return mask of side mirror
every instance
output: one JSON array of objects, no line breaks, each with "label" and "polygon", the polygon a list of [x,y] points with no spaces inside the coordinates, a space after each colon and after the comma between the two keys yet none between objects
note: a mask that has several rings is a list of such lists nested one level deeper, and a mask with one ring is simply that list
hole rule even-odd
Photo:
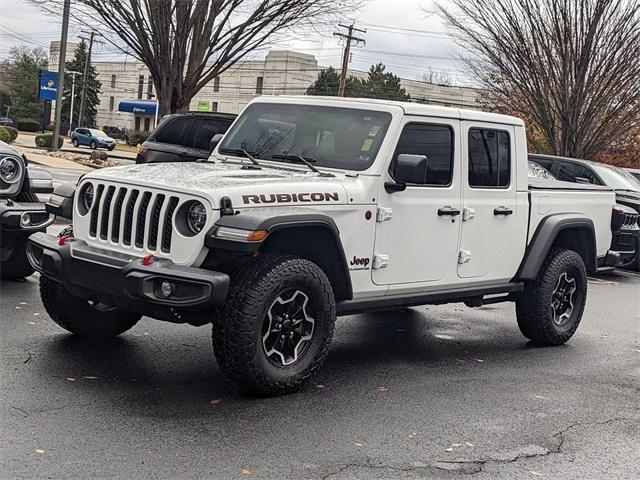
[{"label": "side mirror", "polygon": [[425,184],[427,179],[428,161],[428,157],[424,155],[400,154],[397,159],[394,174],[396,181],[401,183],[418,184]]},{"label": "side mirror", "polygon": [[210,142],[209,147],[209,153],[211,154],[215,149],[218,144],[222,139],[225,135],[218,133],[213,136]]}]

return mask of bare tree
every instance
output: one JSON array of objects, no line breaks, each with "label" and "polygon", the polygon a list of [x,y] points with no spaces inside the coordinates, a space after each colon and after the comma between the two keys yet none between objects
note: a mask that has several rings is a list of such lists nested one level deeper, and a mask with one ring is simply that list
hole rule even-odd
[{"label": "bare tree", "polygon": [[449,6],[439,6],[440,13],[457,34],[460,41],[470,52],[470,66],[489,93],[489,99],[494,107],[524,117],[533,123],[532,130],[538,133],[542,144],[541,149],[553,154],[591,158],[630,135],[640,125],[640,0],[471,0],[450,0]]},{"label": "bare tree", "polygon": [[[191,99],[208,83],[248,55],[297,28],[306,27],[312,28],[324,22],[338,18],[357,7],[361,0],[79,0],[88,10],[93,11],[118,39],[113,41],[114,45],[143,62],[148,67],[155,86],[162,114],[188,110]],[[32,0],[47,9],[48,2]]]},{"label": "bare tree", "polygon": [[444,86],[451,86],[452,84],[451,76],[446,72],[440,71],[435,69],[431,67],[428,67],[425,72],[418,75],[418,80],[424,82],[435,85]]}]

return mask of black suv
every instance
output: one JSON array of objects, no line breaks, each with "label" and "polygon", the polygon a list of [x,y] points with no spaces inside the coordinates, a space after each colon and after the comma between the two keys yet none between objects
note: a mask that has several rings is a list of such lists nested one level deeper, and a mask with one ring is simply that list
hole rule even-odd
[{"label": "black suv", "polygon": [[215,134],[224,134],[236,118],[236,114],[192,112],[194,113],[175,114],[166,116],[141,146],[141,150],[136,159],[136,163],[150,163],[192,161],[209,157],[210,142]]},{"label": "black suv", "polygon": [[[631,208],[640,214],[640,181],[624,169],[617,167],[593,161],[555,156],[531,154],[528,159],[547,169],[559,180],[569,182],[601,185],[610,187],[616,192],[616,203]],[[622,268],[629,268],[640,271],[640,239],[637,232],[631,232],[630,226],[635,230],[639,225],[625,225],[625,219],[631,218],[622,211],[617,212],[621,223],[619,227],[626,231],[614,236],[614,241],[618,241],[626,245],[627,249],[631,252],[635,249],[635,254],[631,253],[618,266]],[[625,250],[619,245],[618,250]]]}]

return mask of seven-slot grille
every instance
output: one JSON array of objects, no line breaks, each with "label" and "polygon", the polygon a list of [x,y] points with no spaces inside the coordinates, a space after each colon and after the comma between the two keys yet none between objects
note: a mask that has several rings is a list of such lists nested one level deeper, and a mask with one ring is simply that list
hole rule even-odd
[{"label": "seven-slot grille", "polygon": [[180,201],[178,197],[137,188],[99,184],[95,188],[95,197],[90,213],[89,237],[111,242],[122,246],[170,254],[171,246],[173,228],[173,217]]},{"label": "seven-slot grille", "polygon": [[637,225],[640,226],[640,216],[636,214],[625,214],[624,216],[623,223],[623,227],[633,227]]}]

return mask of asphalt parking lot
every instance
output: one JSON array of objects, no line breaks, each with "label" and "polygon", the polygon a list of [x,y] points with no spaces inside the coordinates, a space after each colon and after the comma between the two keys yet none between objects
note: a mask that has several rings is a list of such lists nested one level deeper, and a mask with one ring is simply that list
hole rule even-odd
[{"label": "asphalt parking lot", "polygon": [[35,275],[23,282],[1,283],[0,434],[0,477],[4,479],[239,479],[391,479],[524,478],[636,479],[640,477],[640,275],[614,273],[591,280],[586,314],[576,336],[564,347],[538,348],[529,345],[518,331],[512,303],[469,309],[459,304],[340,318],[328,361],[313,385],[302,393],[281,398],[257,399],[244,396],[221,374],[211,353],[210,329],[175,325],[145,319],[121,338],[107,342],[85,341],[70,336],[50,321],[41,305]]}]

